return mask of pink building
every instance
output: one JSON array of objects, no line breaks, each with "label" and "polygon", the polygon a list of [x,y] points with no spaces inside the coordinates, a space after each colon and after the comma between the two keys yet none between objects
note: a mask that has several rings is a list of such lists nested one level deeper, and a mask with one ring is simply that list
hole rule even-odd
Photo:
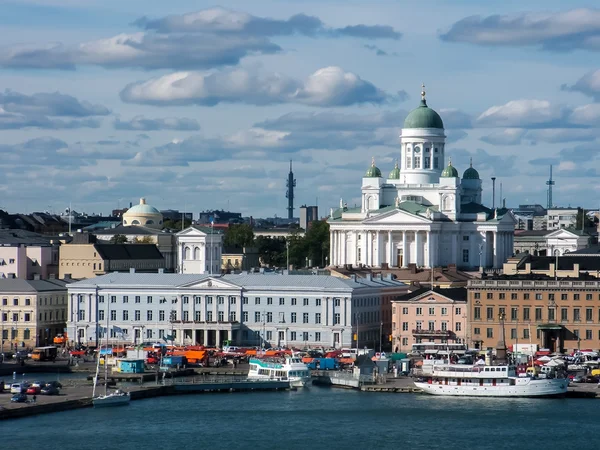
[{"label": "pink building", "polygon": [[42,279],[48,279],[50,274],[58,275],[58,246],[50,245],[34,245],[19,244],[15,245],[0,245],[0,278],[10,278],[27,279],[32,280],[37,274]]},{"label": "pink building", "polygon": [[410,352],[414,344],[426,342],[447,343],[465,343],[467,330],[467,288],[457,288],[437,289],[421,288],[417,290],[398,298],[392,302],[392,334],[393,350],[399,352]]}]

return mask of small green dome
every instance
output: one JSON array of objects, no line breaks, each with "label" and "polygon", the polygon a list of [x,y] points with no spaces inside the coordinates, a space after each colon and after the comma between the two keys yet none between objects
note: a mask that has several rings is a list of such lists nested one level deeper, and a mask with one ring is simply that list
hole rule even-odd
[{"label": "small green dome", "polygon": [[383,177],[379,168],[375,166],[375,161],[373,157],[371,166],[370,166],[365,175],[365,177],[370,178],[378,178]]},{"label": "small green dome", "polygon": [[396,161],[395,166],[391,172],[390,173],[388,179],[400,179],[400,170],[398,164]]},{"label": "small green dome", "polygon": [[449,161],[448,166],[442,171],[441,176],[441,177],[448,178],[458,178],[459,176],[457,169],[452,166],[451,161]]},{"label": "small green dome", "polygon": [[466,169],[464,173],[462,178],[465,179],[469,179],[478,180],[480,179],[478,171],[472,167],[472,159],[470,162],[470,167]]},{"label": "small green dome", "polygon": [[421,94],[422,98],[420,106],[409,113],[404,122],[403,128],[431,128],[444,129],[443,121],[437,112],[427,106],[425,95],[424,84]]}]

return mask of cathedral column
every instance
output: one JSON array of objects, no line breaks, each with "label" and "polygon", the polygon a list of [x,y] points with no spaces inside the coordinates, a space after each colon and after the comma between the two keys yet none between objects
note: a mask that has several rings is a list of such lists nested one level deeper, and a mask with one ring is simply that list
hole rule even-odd
[{"label": "cathedral column", "polygon": [[[329,261],[332,266],[335,264],[334,258],[335,250],[334,231],[330,229],[330,248]],[[289,270],[289,266],[287,269]]]},{"label": "cathedral column", "polygon": [[488,232],[484,231],[480,233],[481,239],[480,248],[479,250],[481,254],[480,255],[480,268],[486,268],[487,266],[487,233]]},{"label": "cathedral column", "polygon": [[414,258],[414,263],[418,266],[420,266],[421,254],[421,237],[417,229],[414,232],[415,253]]},{"label": "cathedral column", "polygon": [[393,261],[393,246],[392,231],[388,231],[388,256],[387,260],[388,264],[388,267],[392,267],[396,265]]},{"label": "cathedral column", "polygon": [[427,237],[427,248],[428,252],[427,257],[427,261],[425,265],[430,268],[433,267],[432,248],[433,248],[431,240],[432,236],[432,231],[431,233],[428,229],[426,233]]},{"label": "cathedral column", "polygon": [[402,235],[402,246],[403,250],[402,267],[406,268],[409,262],[408,260],[410,253],[407,247],[407,232],[403,230]]},{"label": "cathedral column", "polygon": [[370,231],[366,231],[366,242],[365,240],[366,245],[365,260],[365,264],[368,266],[372,266],[371,259],[372,261],[372,232]]},{"label": "cathedral column", "polygon": [[376,247],[377,245],[376,255],[375,266],[380,267],[381,267],[382,260],[381,243],[381,237],[380,232],[378,229],[376,232]]},{"label": "cathedral column", "polygon": [[499,259],[498,238],[498,232],[493,230],[493,268],[498,268],[499,262],[498,264]]},{"label": "cathedral column", "polygon": [[457,264],[458,249],[458,232],[452,232],[452,262],[453,264]]},{"label": "cathedral column", "polygon": [[342,262],[343,265],[347,264],[347,233],[348,232],[344,231],[341,236],[341,240]]},{"label": "cathedral column", "polygon": [[362,248],[361,253],[361,261],[365,266],[367,263],[367,236],[368,232],[364,231],[360,233],[362,234],[361,245]]}]

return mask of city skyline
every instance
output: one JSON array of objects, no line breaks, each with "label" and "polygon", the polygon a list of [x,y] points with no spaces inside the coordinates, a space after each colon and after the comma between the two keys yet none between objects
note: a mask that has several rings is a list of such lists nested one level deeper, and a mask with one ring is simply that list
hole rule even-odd
[{"label": "city skyline", "polygon": [[600,68],[589,63],[599,50],[600,9],[584,9],[584,2],[532,1],[524,8],[516,4],[436,1],[424,7],[412,2],[306,1],[300,2],[182,1],[170,6],[158,1],[1,0],[0,28],[5,38],[0,48],[0,150],[4,179],[0,209],[23,212],[48,210],[62,211],[71,204],[76,211],[106,213],[144,197],[156,208],[198,212],[216,207],[261,217],[286,217],[286,182],[290,159],[294,160],[295,205],[318,203],[323,215],[339,204],[340,196],[350,205],[360,202],[360,180],[374,157],[385,178],[400,155],[398,135],[406,113],[418,105],[421,82],[426,84],[428,104],[440,113],[446,127],[448,154],[461,175],[471,158],[483,181],[483,203],[491,206],[491,176],[497,177],[509,206],[533,202],[545,205],[549,164],[554,165],[554,203],[559,206],[594,205],[597,189],[589,186],[598,174],[600,100]]}]

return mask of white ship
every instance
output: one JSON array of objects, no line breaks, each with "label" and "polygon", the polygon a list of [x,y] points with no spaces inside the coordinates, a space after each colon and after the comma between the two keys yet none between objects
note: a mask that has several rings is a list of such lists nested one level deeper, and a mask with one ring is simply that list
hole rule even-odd
[{"label": "white ship", "polygon": [[289,381],[291,387],[304,387],[311,381],[311,375],[307,365],[302,362],[301,358],[287,356],[282,359],[266,359],[252,358],[249,362],[250,367],[248,375],[248,379],[268,380]]},{"label": "white ship", "polygon": [[489,366],[480,364],[470,365],[458,364],[437,363],[424,365],[421,380],[414,383],[416,387],[422,389],[424,393],[443,396],[486,397],[552,397],[563,396],[567,393],[568,381],[563,378],[544,378],[518,377],[514,367],[505,365]]}]

